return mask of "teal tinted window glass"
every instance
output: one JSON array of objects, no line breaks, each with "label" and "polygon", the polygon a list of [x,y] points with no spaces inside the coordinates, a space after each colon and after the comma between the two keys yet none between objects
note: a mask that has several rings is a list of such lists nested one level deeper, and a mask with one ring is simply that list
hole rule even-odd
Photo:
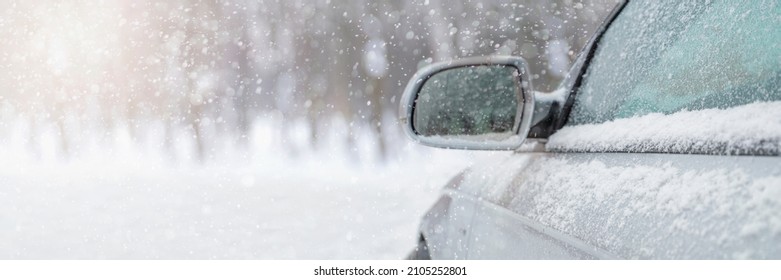
[{"label": "teal tinted window glass", "polygon": [[600,123],[614,119],[643,115],[650,113],[671,113],[684,110],[697,110],[709,108],[725,108],[762,101],[781,100],[781,6],[778,1],[630,1],[601,39],[577,96],[568,124]]}]

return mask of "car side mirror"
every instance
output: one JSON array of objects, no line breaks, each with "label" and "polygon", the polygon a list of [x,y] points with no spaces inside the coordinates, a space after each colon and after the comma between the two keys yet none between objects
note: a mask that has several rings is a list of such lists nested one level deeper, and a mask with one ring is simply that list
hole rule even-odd
[{"label": "car side mirror", "polygon": [[528,68],[524,59],[519,57],[476,57],[430,65],[420,70],[412,77],[405,90],[401,101],[400,116],[406,132],[412,139],[422,144],[435,147],[474,150],[513,150],[519,148],[527,136],[531,125],[534,103]]}]

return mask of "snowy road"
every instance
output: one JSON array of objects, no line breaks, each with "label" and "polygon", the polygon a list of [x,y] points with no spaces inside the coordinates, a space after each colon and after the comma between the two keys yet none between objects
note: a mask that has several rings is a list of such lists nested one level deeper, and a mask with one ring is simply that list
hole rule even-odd
[{"label": "snowy road", "polygon": [[419,218],[434,200],[440,187],[467,162],[461,158],[434,165],[436,160],[421,160],[375,168],[342,167],[321,161],[271,162],[229,166],[216,164],[193,167],[167,167],[163,165],[129,164],[119,166],[92,164],[5,166],[0,172],[0,259],[82,259],[246,259],[391,259],[403,257],[415,244],[415,232]]}]

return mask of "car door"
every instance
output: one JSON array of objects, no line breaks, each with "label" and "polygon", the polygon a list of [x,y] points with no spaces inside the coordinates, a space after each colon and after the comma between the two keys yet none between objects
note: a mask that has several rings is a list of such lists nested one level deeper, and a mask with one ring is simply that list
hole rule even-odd
[{"label": "car door", "polygon": [[472,224],[468,252],[470,259],[538,259],[645,258],[662,259],[781,258],[781,112],[781,7],[772,1],[702,1],[696,2],[630,1],[604,32],[586,61],[586,67],[569,89],[573,93],[556,118],[564,125],[547,139],[535,140],[545,146],[541,152],[507,154],[472,170],[468,176],[493,178],[490,183],[483,183]]},{"label": "car door", "polygon": [[422,235],[426,236],[425,243],[430,247],[427,252],[431,255],[426,258],[439,259],[464,259],[468,257],[467,251],[470,233],[469,229],[473,218],[476,212],[476,207],[481,185],[475,183],[476,177],[466,176],[462,173],[448,183],[443,191],[441,196],[424,217],[420,228],[423,230]]}]

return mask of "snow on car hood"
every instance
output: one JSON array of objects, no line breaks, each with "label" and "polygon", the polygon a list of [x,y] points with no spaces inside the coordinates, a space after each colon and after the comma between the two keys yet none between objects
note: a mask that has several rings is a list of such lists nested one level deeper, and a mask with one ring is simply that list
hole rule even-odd
[{"label": "snow on car hood", "polygon": [[632,151],[639,152],[694,153],[719,154],[768,154],[777,155],[781,149],[781,102],[761,102],[724,109],[708,109],[696,111],[683,111],[667,115],[656,113],[624,119],[619,119],[599,124],[587,124],[564,127],[549,138],[546,148],[551,151],[612,152]]}]

